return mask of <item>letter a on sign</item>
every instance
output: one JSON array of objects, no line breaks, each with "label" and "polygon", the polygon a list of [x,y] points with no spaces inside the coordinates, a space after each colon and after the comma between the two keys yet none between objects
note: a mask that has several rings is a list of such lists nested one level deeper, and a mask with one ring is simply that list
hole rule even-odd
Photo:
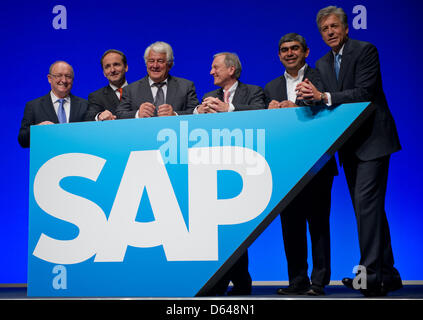
[{"label": "letter a on sign", "polygon": [[[367,103],[341,105],[330,110],[317,107],[250,111],[197,116],[187,116],[78,123],[50,126],[35,126],[31,127],[28,267],[28,296],[132,296],[167,297],[205,295],[212,287],[299,192],[373,110]],[[58,264],[64,267],[67,275],[66,286],[58,290],[52,286],[51,271]]]}]

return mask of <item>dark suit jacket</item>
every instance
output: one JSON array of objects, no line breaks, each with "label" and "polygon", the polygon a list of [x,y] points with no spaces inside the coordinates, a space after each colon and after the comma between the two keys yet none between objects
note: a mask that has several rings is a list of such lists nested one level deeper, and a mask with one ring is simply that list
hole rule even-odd
[{"label": "dark suit jacket", "polygon": [[[197,105],[199,104],[196,93],[194,83],[186,79],[175,77],[169,75],[168,80],[166,98],[166,103],[172,105],[174,111],[180,115],[183,114],[191,114]],[[147,102],[154,103],[153,97],[147,76],[123,88],[123,92],[121,102],[117,107],[116,114],[118,118],[134,118],[137,111],[142,103]]]},{"label": "dark suit jacket", "polygon": [[339,80],[336,79],[334,68],[334,58],[332,50],[316,62],[316,67],[320,73],[326,91],[331,94],[332,104],[336,105],[338,104],[370,101],[375,107],[375,113],[364,123],[344,146],[340,151],[340,158],[348,157],[354,153],[360,160],[367,161],[391,154],[401,149],[395,123],[389,109],[382,86],[382,81],[378,53],[376,47],[370,43],[351,39],[348,39],[344,46],[339,75]]},{"label": "dark suit jacket", "polygon": [[[235,92],[232,103],[236,109],[233,111],[252,110],[261,109],[265,108],[264,99],[264,94],[262,89],[258,86],[245,84],[239,81],[238,82],[238,86]],[[208,97],[214,97],[218,98],[223,101],[224,99],[223,95],[224,95],[222,87],[218,89],[204,94],[203,100]]]},{"label": "dark suit jacket", "polygon": [[112,114],[116,115],[116,109],[120,102],[120,101],[113,89],[108,84],[107,86],[89,94],[88,99],[88,107],[87,111],[85,115],[85,121],[94,121],[97,114],[98,114],[108,109]]},{"label": "dark suit jacket", "polygon": [[[285,101],[288,97],[287,93],[286,80],[284,75],[283,75],[267,83],[264,90],[266,98],[266,108],[272,100],[281,101]],[[320,91],[322,91],[324,87],[322,82],[318,71],[308,66],[307,66],[305,70],[303,79],[308,78],[316,87]],[[321,175],[328,174],[326,175],[332,176],[337,175],[338,171],[336,161],[333,156],[328,162],[321,170]],[[296,104],[300,106],[303,105],[303,101],[297,99]]]},{"label": "dark suit jacket", "polygon": [[[54,109],[53,102],[52,104],[50,93],[27,103],[25,107],[24,114],[18,136],[18,140],[21,146],[25,148],[30,146],[30,126],[45,121],[50,121],[54,123],[59,123],[57,115]],[[69,122],[78,122],[83,121],[87,108],[87,100],[78,97],[70,94],[70,98],[71,102]]]},{"label": "dark suit jacket", "polygon": [[[278,102],[284,101],[288,99],[286,83],[285,75],[283,75],[271,81],[265,86],[264,91],[266,99],[266,108],[269,104],[272,100],[280,101]],[[319,74],[316,70],[307,66],[305,70],[304,75],[302,81],[307,78],[314,84],[319,91],[322,91],[324,87]],[[297,99],[296,104],[298,105],[302,105],[302,101]]]}]

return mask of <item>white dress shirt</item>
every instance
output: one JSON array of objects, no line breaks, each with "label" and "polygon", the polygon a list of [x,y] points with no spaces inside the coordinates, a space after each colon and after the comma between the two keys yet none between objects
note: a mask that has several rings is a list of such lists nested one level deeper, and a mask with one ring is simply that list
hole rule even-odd
[{"label": "white dress shirt", "polygon": [[294,77],[285,71],[284,76],[286,80],[287,97],[287,101],[288,100],[294,103],[297,100],[296,87],[299,83],[301,83],[304,76],[304,73],[307,66],[307,64],[305,64],[298,72],[297,77]]}]

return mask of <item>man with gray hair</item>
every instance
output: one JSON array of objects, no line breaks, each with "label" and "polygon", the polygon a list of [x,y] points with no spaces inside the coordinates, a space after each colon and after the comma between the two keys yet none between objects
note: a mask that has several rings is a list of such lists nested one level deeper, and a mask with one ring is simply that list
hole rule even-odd
[{"label": "man with gray hair", "polygon": [[141,79],[132,83],[123,89],[121,102],[117,108],[116,113],[118,118],[143,118],[157,116],[169,116],[181,114],[191,114],[198,103],[194,83],[185,79],[172,76],[169,73],[174,63],[173,51],[170,45],[164,42],[155,42],[145,50],[144,58],[148,75]]},{"label": "man with gray hair", "polygon": [[[233,53],[223,52],[215,55],[210,73],[214,78],[214,84],[220,88],[205,94],[203,98],[202,104],[197,106],[193,113],[212,113],[262,109],[265,107],[264,100],[264,94],[262,90],[259,86],[245,84],[239,81],[241,73],[241,64],[237,55]],[[246,251],[237,261],[232,267],[212,289],[210,295],[224,295],[231,280],[234,286],[228,295],[247,295],[251,294],[252,284],[252,280],[248,270],[248,252]]]},{"label": "man with gray hair", "polygon": [[[349,38],[347,16],[342,8],[331,6],[319,10],[316,21],[323,40],[331,50],[316,63],[316,68],[320,72],[325,90],[319,90],[312,81],[305,81],[297,87],[303,99],[321,99],[326,105],[336,105],[357,102],[371,102],[375,111],[357,130],[339,151],[339,158],[344,170],[357,220],[360,249],[360,265],[365,267],[367,282],[366,286],[356,285],[358,281],[347,277],[342,280],[345,286],[354,289],[360,289],[365,296],[383,296],[402,287],[401,278],[397,269],[395,268],[388,223],[385,210],[385,196],[387,184],[390,155],[401,149],[396,127],[383,90],[379,59],[376,47],[370,43]],[[356,275],[360,280],[363,275]]]},{"label": "man with gray hair", "polygon": [[[287,261],[289,283],[289,287],[277,289],[277,293],[283,295],[295,295],[299,294],[318,295],[323,295],[325,286],[329,284],[331,271],[330,264],[330,226],[331,190],[334,177],[338,173],[335,159],[331,158],[327,164],[318,172],[304,189],[300,192],[280,215],[282,228],[285,253]],[[301,105],[307,107],[302,98],[297,96],[296,86],[305,79],[311,80],[319,88],[323,89],[323,84],[317,71],[309,66],[306,61],[310,51],[304,38],[296,33],[289,33],[281,37],[278,46],[278,56],[285,69],[284,74],[268,83],[265,88],[266,103],[270,109],[297,107]],[[311,275],[311,283],[308,275],[307,223],[309,227],[312,249],[313,269]],[[315,101],[308,103],[313,105]]]},{"label": "man with gray hair", "polygon": [[220,88],[216,90],[206,93],[203,98],[202,103],[195,108],[194,113],[209,113],[226,112],[248,110],[262,109],[265,107],[264,102],[264,94],[262,90],[259,86],[245,84],[239,81],[242,69],[240,61],[236,54],[227,52],[215,54],[210,73],[214,78],[214,84]]},{"label": "man with gray hair", "polygon": [[64,61],[56,61],[50,67],[47,77],[51,87],[50,92],[46,95],[31,101],[26,104],[22,121],[18,136],[18,140],[21,146],[25,148],[30,147],[30,127],[33,125],[45,125],[58,123],[79,122],[84,120],[84,115],[87,109],[87,101],[71,94],[74,78],[74,72],[71,65]]}]

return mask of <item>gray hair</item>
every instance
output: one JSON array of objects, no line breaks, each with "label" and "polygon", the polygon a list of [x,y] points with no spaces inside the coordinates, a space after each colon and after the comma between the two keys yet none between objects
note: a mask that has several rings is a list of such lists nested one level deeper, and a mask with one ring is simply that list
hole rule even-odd
[{"label": "gray hair", "polygon": [[296,33],[289,33],[285,35],[279,40],[278,47],[278,51],[279,51],[282,44],[286,42],[290,42],[295,41],[300,43],[302,47],[304,52],[306,52],[308,48],[306,41],[304,37]]},{"label": "gray hair", "polygon": [[166,55],[167,62],[169,66],[173,66],[174,62],[174,57],[172,48],[168,43],[160,41],[158,41],[148,46],[145,51],[144,56],[145,63],[147,63],[147,58],[150,52],[150,50],[152,50],[158,53],[165,53]]},{"label": "gray hair", "polygon": [[349,27],[348,26],[348,21],[347,16],[345,12],[342,8],[334,6],[329,6],[320,10],[317,15],[316,20],[317,25],[320,32],[320,26],[322,19],[323,19],[330,15],[336,15],[341,21],[345,28]]},{"label": "gray hair", "polygon": [[72,78],[74,78],[74,71],[72,66],[68,63],[65,61],[59,60],[57,61],[56,61],[50,65],[49,70],[49,74],[52,74],[52,71],[55,65],[59,63],[64,63],[68,65],[70,67],[72,75]]},{"label": "gray hair", "polygon": [[238,55],[234,53],[226,52],[221,52],[223,53],[218,53],[213,56],[213,58],[216,58],[217,56],[224,55],[225,57],[224,62],[226,66],[228,68],[233,66],[235,69],[234,75],[236,79],[239,79],[241,74],[242,68]]}]

